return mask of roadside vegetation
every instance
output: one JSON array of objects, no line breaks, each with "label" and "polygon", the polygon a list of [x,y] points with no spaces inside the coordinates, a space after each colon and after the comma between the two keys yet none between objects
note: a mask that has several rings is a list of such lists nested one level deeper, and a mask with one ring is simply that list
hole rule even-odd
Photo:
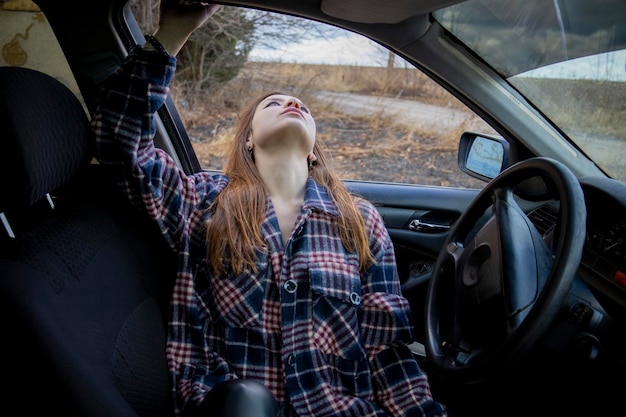
[{"label": "roadside vegetation", "polygon": [[[207,169],[221,169],[232,135],[232,129],[239,110],[246,102],[259,94],[276,90],[289,92],[302,98],[313,111],[318,128],[318,137],[328,148],[333,158],[335,166],[343,178],[414,183],[448,186],[482,187],[485,183],[473,179],[460,171],[457,160],[458,139],[464,130],[493,131],[457,100],[415,68],[391,68],[251,62],[247,62],[238,76],[214,92],[182,92],[180,86],[174,83],[172,93],[176,101],[201,164]],[[317,100],[311,92],[320,90],[409,99],[468,112],[461,124],[452,129],[434,129],[422,126],[409,126],[398,123],[384,115],[367,116],[350,114],[328,102]]]}]

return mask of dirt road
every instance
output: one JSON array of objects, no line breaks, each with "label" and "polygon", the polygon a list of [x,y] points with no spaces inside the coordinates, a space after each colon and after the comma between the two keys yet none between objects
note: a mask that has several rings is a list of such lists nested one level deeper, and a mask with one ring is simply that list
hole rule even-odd
[{"label": "dirt road", "polygon": [[410,126],[420,126],[426,129],[448,131],[457,129],[472,116],[470,112],[422,103],[417,101],[382,97],[376,97],[368,95],[339,93],[327,91],[319,91],[316,95],[318,99],[328,102],[332,102],[335,107],[351,114],[367,116],[379,115],[393,117],[397,122]]}]

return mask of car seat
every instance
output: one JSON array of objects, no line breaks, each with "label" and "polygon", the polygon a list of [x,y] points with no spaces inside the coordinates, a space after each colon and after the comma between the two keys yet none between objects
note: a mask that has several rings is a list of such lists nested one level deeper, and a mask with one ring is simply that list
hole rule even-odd
[{"label": "car seat", "polygon": [[152,223],[128,203],[115,187],[116,168],[102,166],[92,162],[94,142],[87,115],[77,97],[59,81],[45,74],[25,68],[0,67],[0,318],[3,331],[1,353],[4,384],[0,396],[5,408],[13,408],[19,414],[44,414],[83,416],[172,416],[165,350],[168,301],[175,276],[176,259]]}]

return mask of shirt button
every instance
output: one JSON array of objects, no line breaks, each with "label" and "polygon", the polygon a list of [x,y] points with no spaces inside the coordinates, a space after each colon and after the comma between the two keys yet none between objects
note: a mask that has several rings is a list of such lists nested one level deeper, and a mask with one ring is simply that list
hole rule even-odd
[{"label": "shirt button", "polygon": [[295,293],[297,289],[298,285],[295,281],[291,280],[287,280],[284,284],[284,289],[289,293]]},{"label": "shirt button", "polygon": [[352,292],[350,295],[350,301],[355,305],[359,305],[361,300],[361,298],[359,294],[355,292]]},{"label": "shirt button", "polygon": [[289,354],[287,358],[287,365],[291,367],[295,366],[296,358],[295,354]]}]

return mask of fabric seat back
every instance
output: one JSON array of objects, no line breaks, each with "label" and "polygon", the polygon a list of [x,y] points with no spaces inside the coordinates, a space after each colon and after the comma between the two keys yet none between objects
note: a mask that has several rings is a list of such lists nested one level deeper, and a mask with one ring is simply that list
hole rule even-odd
[{"label": "fabric seat back", "polygon": [[24,68],[0,67],[0,214],[0,320],[5,330],[1,356],[9,363],[4,367],[5,386],[0,395],[4,404],[13,404],[26,414],[53,413],[86,416],[172,416],[165,350],[168,301],[175,275],[175,259],[150,221],[134,210],[114,185],[115,169],[91,163],[94,140],[86,113],[77,97],[60,82],[42,73]]}]

